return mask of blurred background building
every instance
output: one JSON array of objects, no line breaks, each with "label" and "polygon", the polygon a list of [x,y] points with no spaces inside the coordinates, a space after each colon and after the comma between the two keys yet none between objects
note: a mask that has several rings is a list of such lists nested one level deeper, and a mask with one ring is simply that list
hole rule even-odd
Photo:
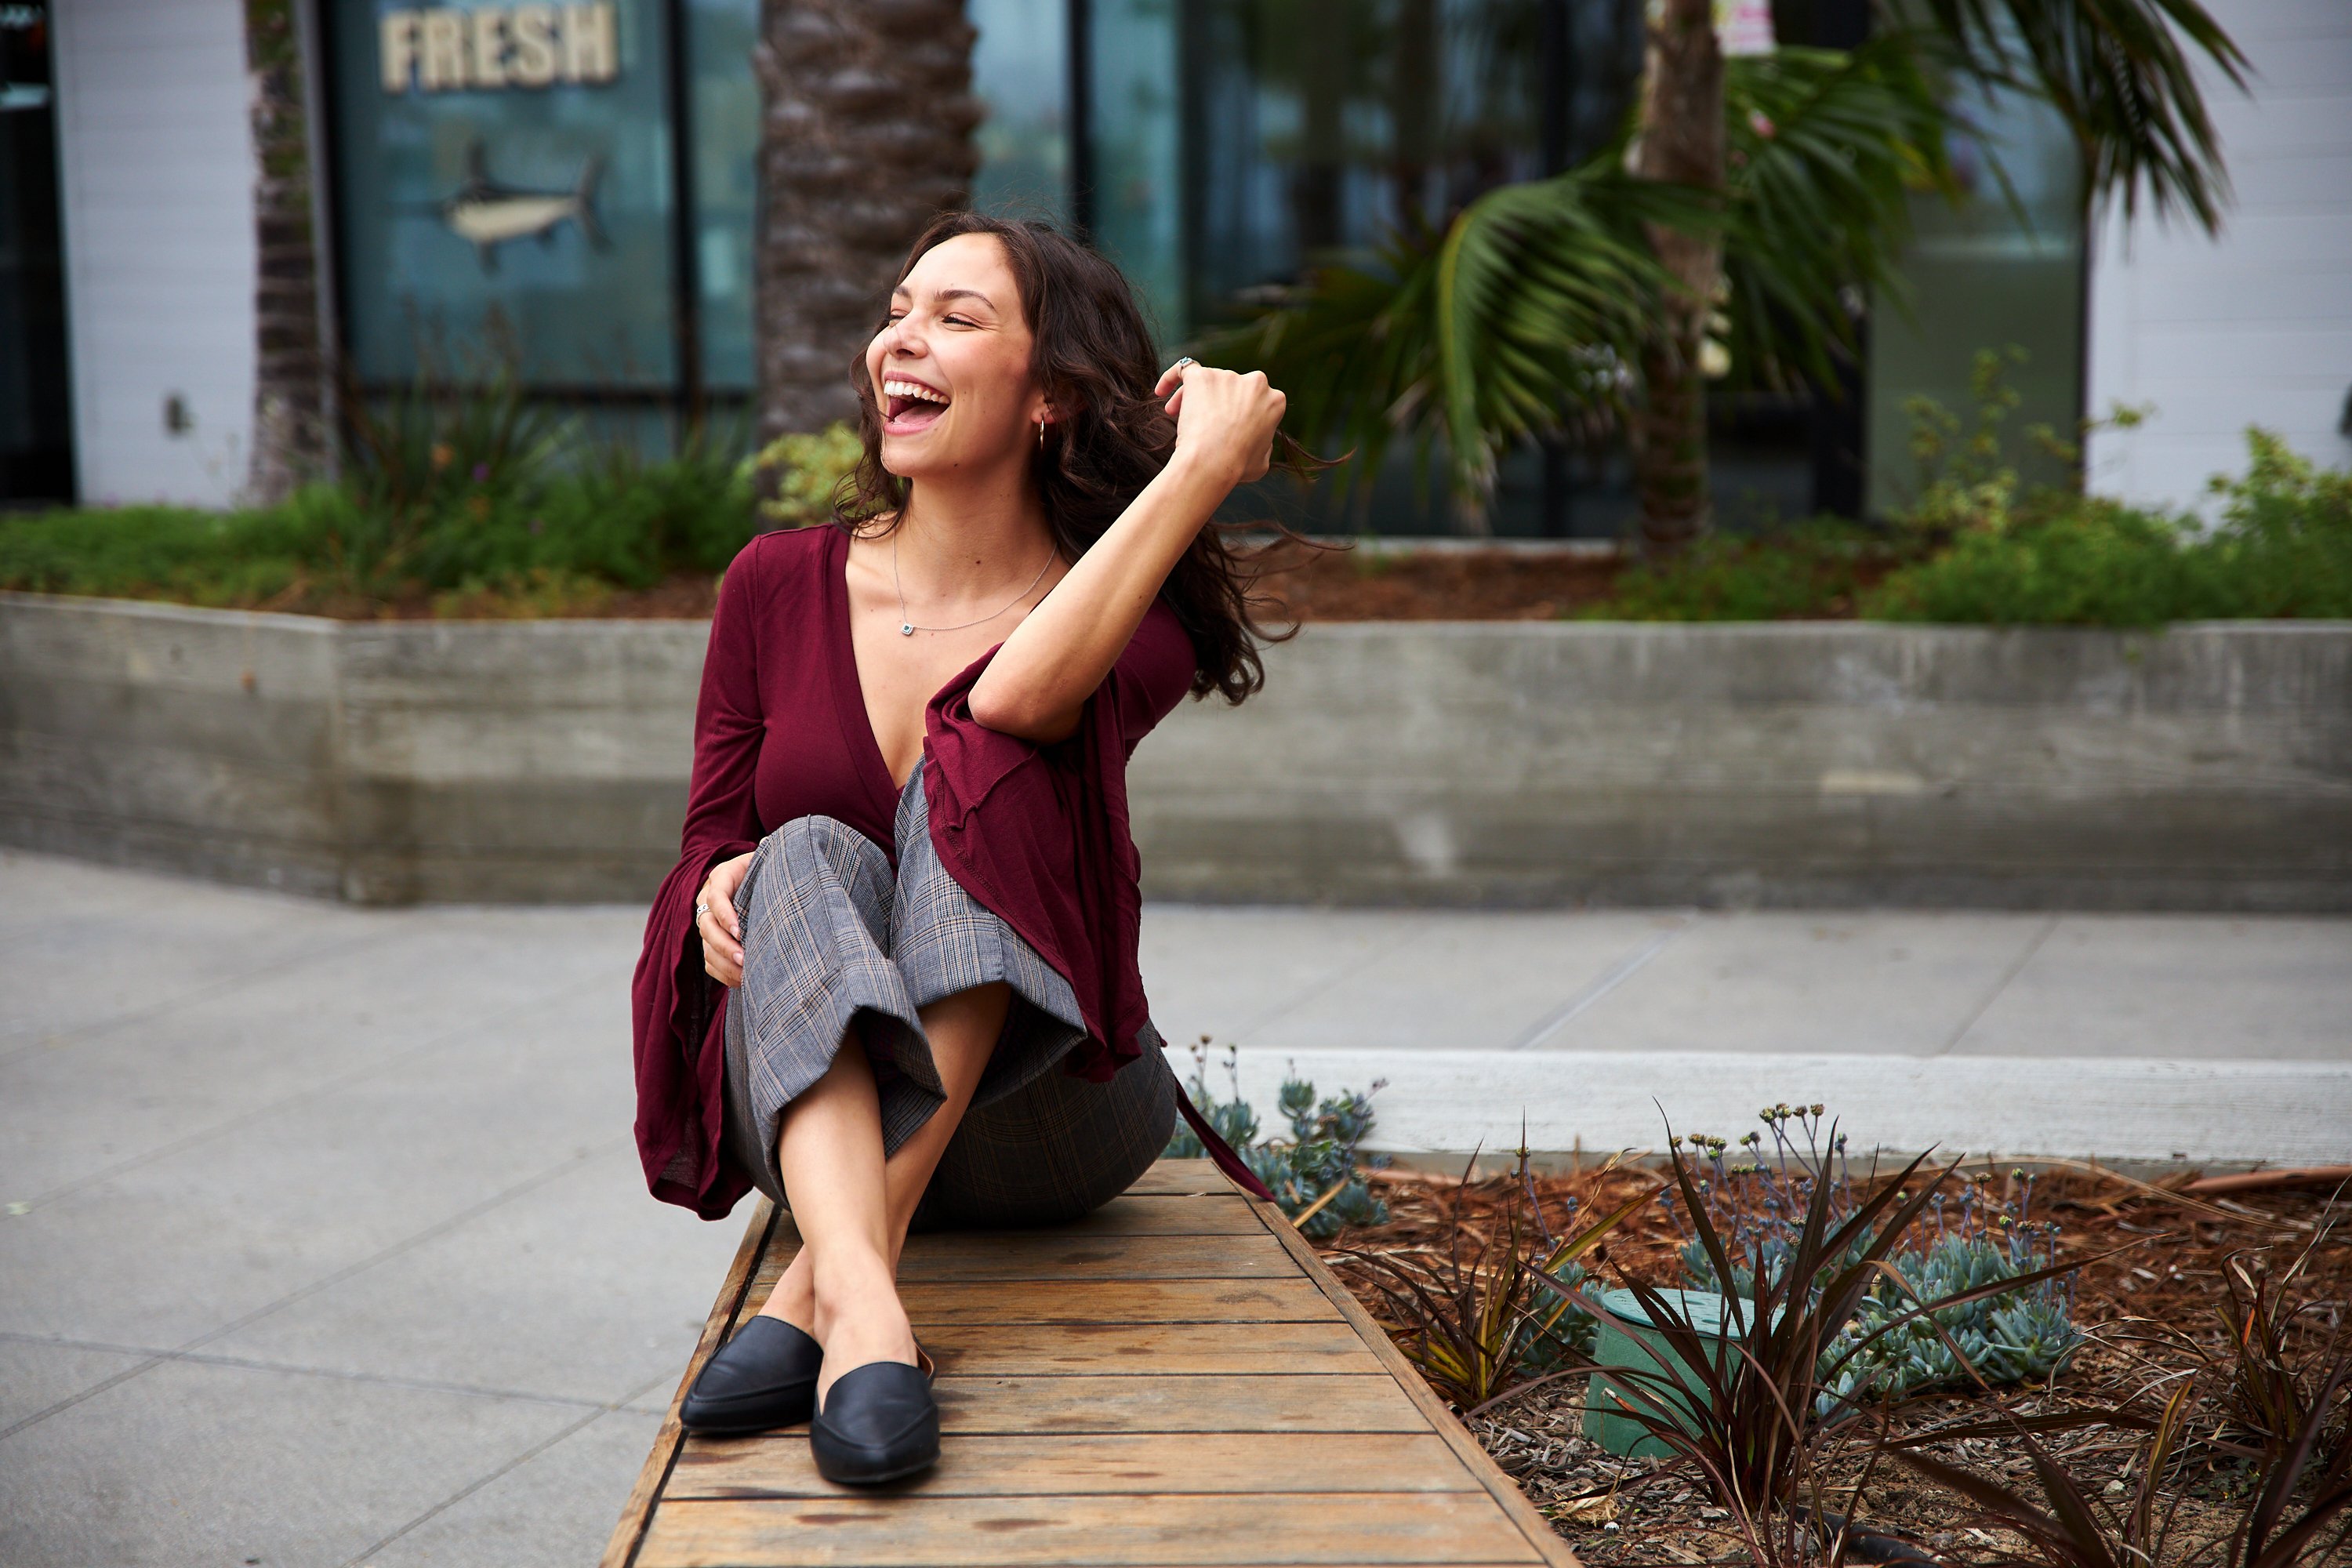
[{"label": "blurred background building", "polygon": [[[751,403],[759,0],[591,0],[584,4],[415,6],[373,0],[292,0],[292,31],[305,58],[320,327],[330,353],[363,389],[507,359],[535,395],[656,449],[695,419],[740,422]],[[2352,459],[2352,31],[2339,0],[2217,0],[2211,9],[2254,61],[2252,97],[2208,82],[2237,197],[2221,237],[2113,219],[2090,234],[2070,142],[2050,110],[2021,100],[1985,106],[2010,191],[1963,147],[1976,187],[1962,207],[1921,201],[1907,313],[1880,301],[1843,397],[1720,395],[1711,413],[1716,490],[1724,518],[1877,511],[1907,494],[1903,400],[1921,393],[1959,407],[1974,352],[2011,342],[2026,349],[2021,416],[2064,426],[2118,403],[2155,405],[2148,426],[2094,437],[2091,483],[2133,499],[2188,504],[2258,421],[2326,462]],[[1398,226],[1440,217],[1482,190],[1588,157],[1622,122],[1641,68],[1641,0],[973,0],[981,206],[1054,216],[1089,232],[1136,279],[1170,348],[1314,262],[1365,254]],[[226,0],[0,2],[0,500],[230,502],[246,480],[255,397],[258,257],[247,7]],[[1501,534],[1610,536],[1632,508],[1622,463],[1605,451],[1528,447],[1506,463],[1493,521]],[[1782,0],[1774,21],[1781,43],[1852,44],[1869,24],[1864,0]],[[1369,526],[1402,534],[1445,529],[1400,474],[1378,491]]]}]

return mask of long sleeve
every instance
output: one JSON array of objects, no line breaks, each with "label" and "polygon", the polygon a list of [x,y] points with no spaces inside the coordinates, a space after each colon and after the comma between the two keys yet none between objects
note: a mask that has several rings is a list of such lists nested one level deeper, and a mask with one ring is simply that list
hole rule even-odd
[{"label": "long sleeve", "polygon": [[679,860],[661,884],[651,909],[632,988],[636,1109],[635,1133],[647,1185],[654,1196],[694,1209],[705,1218],[723,1217],[751,1184],[746,1174],[725,1168],[720,1153],[725,991],[705,974],[691,907],[712,865],[751,850],[762,836],[754,791],[764,725],[759,679],[759,588],[753,542],[730,565],[722,582],[704,663],[696,716],[694,757]]}]

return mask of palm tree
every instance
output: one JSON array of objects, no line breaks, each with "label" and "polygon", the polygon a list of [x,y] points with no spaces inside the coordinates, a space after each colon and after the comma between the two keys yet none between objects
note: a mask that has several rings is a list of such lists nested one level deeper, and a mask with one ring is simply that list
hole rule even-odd
[{"label": "palm tree", "polygon": [[978,159],[970,134],[983,112],[970,90],[972,29],[960,0],[763,0],[752,64],[762,91],[753,334],[758,381],[758,437],[763,443],[787,432],[813,432],[855,414],[848,368],[874,330],[876,307],[908,245],[939,209],[964,205]]},{"label": "palm tree", "polygon": [[1916,25],[1884,16],[1870,41],[1852,51],[1789,48],[1726,61],[1717,44],[1708,0],[1663,0],[1651,24],[1640,104],[1623,138],[1569,174],[1492,190],[1438,228],[1395,237],[1370,267],[1327,268],[1211,347],[1223,362],[1256,364],[1292,390],[1293,434],[1352,443],[1362,476],[1395,438],[1446,450],[1457,504],[1475,510],[1490,489],[1497,452],[1580,415],[1622,420],[1631,438],[1644,544],[1671,551],[1709,526],[1704,389],[1711,338],[1738,374],[1765,385],[1830,380],[1836,356],[1853,349],[1853,291],[1894,288],[1914,189],[1958,193],[1944,148],[1973,87],[2022,89],[2054,105],[2074,136],[2086,200],[2182,210],[2213,228],[2226,188],[2218,143],[2180,41],[2185,38],[2242,89],[2244,57],[2196,0],[1920,0]]},{"label": "palm tree", "polygon": [[329,460],[325,374],[318,293],[317,256],[303,60],[291,0],[245,0],[245,28],[250,84],[249,116],[256,163],[255,207],[257,258],[256,387],[247,491],[257,504],[270,505],[326,469]]}]

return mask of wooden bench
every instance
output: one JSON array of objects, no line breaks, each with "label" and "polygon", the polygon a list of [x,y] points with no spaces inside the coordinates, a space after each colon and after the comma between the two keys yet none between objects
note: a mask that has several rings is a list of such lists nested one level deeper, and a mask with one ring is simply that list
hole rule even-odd
[{"label": "wooden bench", "polygon": [[[1574,1557],[1276,1209],[1242,1195],[1206,1161],[1162,1161],[1127,1194],[1075,1225],[1047,1230],[911,1237],[900,1268],[902,1299],[938,1366],[943,1457],[924,1476],[879,1490],[833,1486],[815,1474],[803,1428],[735,1439],[684,1435],[673,1404],[603,1559],[604,1568],[684,1568],[688,1565],[1271,1564],[1552,1564],[1576,1568]],[[737,1321],[753,1312],[798,1246],[791,1221],[761,1199],[679,1386],[679,1397]]]}]

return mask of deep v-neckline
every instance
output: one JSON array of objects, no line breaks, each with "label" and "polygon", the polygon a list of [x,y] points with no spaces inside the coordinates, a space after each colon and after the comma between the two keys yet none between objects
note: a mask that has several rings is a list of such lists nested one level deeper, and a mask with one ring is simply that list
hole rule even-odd
[{"label": "deep v-neckline", "polygon": [[832,559],[828,574],[828,589],[835,624],[836,708],[844,733],[853,751],[860,753],[861,770],[868,788],[877,790],[877,802],[891,814],[905,784],[896,779],[881,750],[857,658],[848,584],[849,536],[841,530],[833,527]]}]

